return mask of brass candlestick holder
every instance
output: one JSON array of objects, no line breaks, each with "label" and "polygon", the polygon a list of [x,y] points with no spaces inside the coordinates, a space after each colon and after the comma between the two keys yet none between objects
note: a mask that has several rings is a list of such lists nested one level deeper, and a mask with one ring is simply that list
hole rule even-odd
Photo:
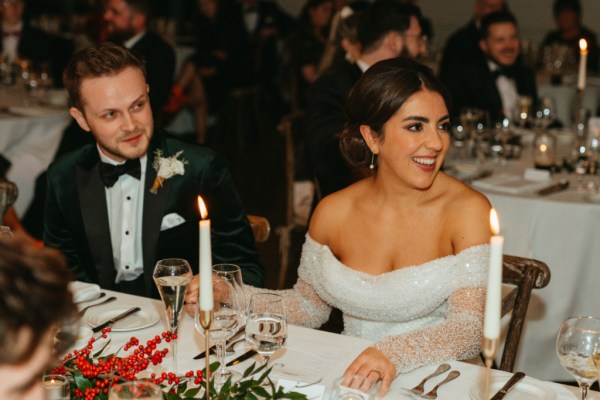
[{"label": "brass candlestick holder", "polygon": [[485,375],[484,396],[481,398],[486,400],[489,399],[490,391],[491,369],[493,363],[499,346],[499,339],[491,339],[484,337],[482,344],[482,354],[484,358],[485,362],[486,371]]},{"label": "brass candlestick holder", "polygon": [[200,324],[204,331],[205,341],[205,366],[206,376],[204,377],[206,394],[206,399],[210,400],[209,380],[210,378],[210,346],[209,342],[210,328],[214,320],[214,310],[200,310],[199,315],[199,320]]}]

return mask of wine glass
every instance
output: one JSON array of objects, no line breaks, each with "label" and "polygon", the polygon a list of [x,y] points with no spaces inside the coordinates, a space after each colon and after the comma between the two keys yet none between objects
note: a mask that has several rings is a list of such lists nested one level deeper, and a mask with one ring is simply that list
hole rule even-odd
[{"label": "wine glass", "polygon": [[163,400],[163,392],[159,386],[150,382],[144,381],[129,381],[114,386],[110,388],[108,398],[110,400],[142,399],[147,400]]},{"label": "wine glass", "polygon": [[535,119],[537,127],[543,130],[547,129],[550,125],[556,118],[556,107],[553,98],[549,97],[541,97],[537,102],[535,113]]},{"label": "wine glass", "polygon": [[594,358],[598,358],[598,354],[600,351],[600,318],[588,316],[580,316],[567,319],[562,324],[557,335],[556,346],[556,350],[561,364],[568,372],[574,376],[581,389],[581,399],[586,400],[588,389],[598,378]]},{"label": "wine glass", "polygon": [[[225,346],[226,342],[245,322],[246,308],[242,288],[240,287],[241,275],[239,267],[229,264],[218,264],[213,267],[213,274],[214,314],[213,321],[209,329],[211,340],[215,343],[219,367],[218,371],[214,375],[215,387],[219,388],[223,386],[229,379],[236,380],[240,378],[241,374],[227,369],[225,361]],[[199,302],[196,308],[195,323],[196,329],[202,334],[204,334],[204,329],[201,324],[200,306]]]},{"label": "wine glass", "polygon": [[251,296],[249,307],[249,314],[246,329],[246,339],[256,350],[263,357],[263,363],[267,366],[273,353],[281,348],[287,337],[287,328],[284,305],[282,297],[278,294],[264,293],[256,293]]},{"label": "wine glass", "polygon": [[529,96],[519,96],[516,103],[514,113],[514,119],[518,124],[521,131],[524,129],[526,124],[531,116],[530,114],[530,110],[532,103],[532,98]]},{"label": "wine glass", "polygon": [[[187,288],[191,281],[193,276],[191,268],[188,262],[183,259],[173,258],[169,258],[158,261],[154,269],[153,276],[155,283],[165,306],[166,314],[170,329],[173,334],[177,334],[178,324],[182,309]],[[177,340],[173,340],[173,369],[177,373]]]}]

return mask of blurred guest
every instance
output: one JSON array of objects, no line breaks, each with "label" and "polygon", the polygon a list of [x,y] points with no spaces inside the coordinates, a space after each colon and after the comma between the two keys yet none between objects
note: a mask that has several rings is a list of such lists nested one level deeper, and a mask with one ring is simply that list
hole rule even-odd
[{"label": "blurred guest", "polygon": [[498,122],[505,118],[511,119],[519,96],[531,96],[534,105],[537,95],[534,71],[523,64],[520,58],[520,39],[516,20],[510,12],[499,11],[488,15],[481,20],[481,38],[478,45],[485,56],[485,61],[472,60],[463,62],[462,66],[446,84],[452,96],[455,107],[455,118],[461,108],[470,107],[481,109],[487,112],[491,123]]},{"label": "blurred guest", "polygon": [[73,46],[70,41],[47,33],[31,26],[29,22],[24,19],[25,0],[0,0],[0,23],[2,31],[2,40],[0,40],[0,60],[12,64],[18,64],[22,68],[29,69],[33,72],[48,74],[55,86],[60,86],[62,81],[62,72],[73,50]]},{"label": "blurred guest", "polygon": [[[147,73],[147,79],[150,89],[149,95],[154,115],[158,118],[160,109],[165,103],[169,95],[175,70],[175,53],[171,46],[157,34],[149,30],[148,25],[150,18],[150,8],[147,0],[107,0],[103,14],[107,27],[109,40],[122,45],[130,50],[145,61]],[[161,120],[156,122],[160,124]]]},{"label": "blurred guest", "polygon": [[307,102],[307,122],[306,135],[309,164],[316,179],[322,197],[346,187],[356,179],[351,170],[343,158],[339,148],[338,134],[342,131],[345,121],[344,106],[348,93],[361,74],[378,61],[403,56],[415,58],[424,52],[424,43],[419,22],[420,10],[416,7],[391,1],[377,1],[362,13],[357,29],[358,37],[362,49],[360,57],[353,63],[346,61],[340,63],[322,75],[309,90]]},{"label": "blurred guest", "polygon": [[587,41],[588,50],[587,67],[591,73],[599,73],[599,50],[596,36],[594,32],[582,25],[582,8],[579,0],[555,0],[553,7],[553,14],[557,29],[549,32],[545,37],[541,44],[542,52],[547,51],[553,46],[565,46],[568,50],[568,54],[565,55],[563,62],[573,61],[572,65],[565,65],[565,68],[575,71],[579,62],[580,51],[579,48],[579,40],[583,38]]},{"label": "blurred guest", "polygon": [[57,251],[46,249],[35,249],[14,241],[8,242],[0,239],[0,292],[2,296],[0,303],[0,398],[14,400],[43,400],[45,396],[42,384],[42,378],[45,370],[49,367],[53,357],[52,348],[57,327],[71,316],[75,309],[68,286],[69,276],[64,260]]},{"label": "blurred guest", "polygon": [[293,32],[288,40],[287,47],[290,51],[291,99],[293,109],[303,109],[305,105],[306,90],[316,80],[318,67],[325,48],[334,5],[331,0],[308,0],[301,12],[297,29]]},{"label": "blurred guest", "polygon": [[491,13],[508,9],[504,0],[474,0],[473,17],[468,24],[451,35],[447,41],[444,49],[440,69],[440,77],[445,84],[452,80],[455,73],[462,68],[464,63],[474,63],[485,59],[479,45],[481,22],[482,18]]}]

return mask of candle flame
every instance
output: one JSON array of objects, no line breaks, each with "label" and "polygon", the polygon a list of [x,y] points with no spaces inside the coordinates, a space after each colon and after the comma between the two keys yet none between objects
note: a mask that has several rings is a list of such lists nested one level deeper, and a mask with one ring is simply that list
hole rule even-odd
[{"label": "candle flame", "polygon": [[55,384],[55,380],[53,379],[52,378],[50,382],[52,386],[53,385]]},{"label": "candle flame", "polygon": [[540,147],[540,151],[542,152],[546,152],[547,150],[547,145],[545,144],[541,144]]},{"label": "candle flame", "polygon": [[579,46],[581,53],[583,53],[587,54],[587,41],[583,38],[579,40]]},{"label": "candle flame", "polygon": [[498,216],[496,211],[493,207],[490,212],[490,226],[491,230],[494,235],[498,235],[500,230],[499,227],[499,221]]},{"label": "candle flame", "polygon": [[198,205],[200,213],[202,219],[206,219],[208,214],[207,209],[204,202],[201,197],[202,196],[198,196]]}]

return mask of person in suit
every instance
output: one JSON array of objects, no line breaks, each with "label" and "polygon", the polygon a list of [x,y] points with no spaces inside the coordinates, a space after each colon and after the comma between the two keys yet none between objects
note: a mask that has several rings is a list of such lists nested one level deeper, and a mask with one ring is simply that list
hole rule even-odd
[{"label": "person in suit", "polygon": [[440,77],[445,84],[452,80],[456,72],[460,70],[465,62],[470,63],[484,60],[484,56],[479,46],[481,20],[487,15],[491,13],[503,10],[507,11],[508,8],[504,0],[475,0],[473,7],[473,17],[468,24],[455,32],[450,36],[446,42],[440,67]]},{"label": "person in suit", "polygon": [[108,35],[108,40],[123,45],[146,62],[147,80],[150,87],[150,100],[155,117],[160,117],[159,112],[168,99],[175,71],[175,54],[173,48],[158,35],[147,28],[150,16],[150,8],[147,0],[107,0],[103,16],[107,25]]},{"label": "person in suit", "polygon": [[[45,398],[41,377],[46,369],[55,361],[53,346],[57,327],[74,315],[76,311],[68,285],[69,277],[64,259],[58,252],[48,249],[36,249],[17,241],[0,240],[0,290],[2,297],[0,304],[0,377],[0,398],[15,400],[23,399],[32,400],[41,400]],[[73,343],[61,343],[67,347]]]},{"label": "person in suit", "polygon": [[485,60],[479,61],[464,62],[462,68],[456,72],[453,78],[446,82],[454,103],[454,117],[458,118],[461,108],[477,108],[487,112],[490,123],[500,122],[504,118],[511,119],[519,96],[530,96],[534,105],[537,97],[537,91],[534,72],[528,67],[523,64],[520,58],[520,41],[517,24],[515,17],[509,12],[500,11],[488,15],[482,19],[481,30],[480,49],[485,56]]},{"label": "person in suit", "polygon": [[358,38],[362,48],[362,52],[356,63],[342,62],[320,76],[308,91],[307,110],[306,140],[309,166],[317,181],[319,194],[324,197],[347,186],[357,179],[356,178],[340,153],[338,136],[345,123],[344,105],[347,96],[355,82],[359,79],[362,73],[378,61],[403,56],[415,58],[424,52],[425,48],[419,23],[420,10],[416,7],[391,1],[382,0],[374,3],[365,11],[358,25]]},{"label": "person in suit", "polygon": [[[212,224],[213,263],[234,263],[241,267],[244,281],[262,286],[264,282],[264,271],[259,261],[252,232],[239,196],[235,188],[224,158],[210,149],[171,138],[159,129],[155,129],[148,97],[148,90],[143,63],[125,48],[109,42],[82,50],[70,62],[65,72],[65,82],[73,105],[69,111],[81,128],[93,135],[96,142],[66,156],[51,166],[48,171],[44,243],[63,252],[76,279],[100,284],[104,288],[145,296],[158,297],[151,275],[157,260],[172,257],[183,258],[189,261],[194,271],[198,271],[198,194],[204,198]],[[160,164],[170,165],[166,175]]]},{"label": "person in suit", "polygon": [[48,72],[54,86],[61,86],[62,78],[62,72],[73,51],[73,43],[69,40],[52,35],[31,26],[29,22],[24,19],[25,4],[24,0],[1,0],[0,5],[0,25],[1,29],[0,52],[0,59],[10,64],[18,64],[23,68],[33,69],[38,72]]}]

